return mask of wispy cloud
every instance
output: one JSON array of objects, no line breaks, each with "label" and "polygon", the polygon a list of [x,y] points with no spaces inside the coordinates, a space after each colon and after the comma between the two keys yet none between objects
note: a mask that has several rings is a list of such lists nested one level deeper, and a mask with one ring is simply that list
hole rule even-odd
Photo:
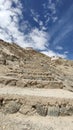
[{"label": "wispy cloud", "polygon": [[70,5],[72,6],[68,9],[67,13],[66,11],[65,13],[62,17],[58,22],[54,28],[55,29],[52,29],[50,34],[52,39],[53,36],[55,36],[53,41],[53,45],[56,45],[60,43],[67,37],[68,37],[68,36],[73,30],[73,13],[72,15],[73,9],[73,5]]},{"label": "wispy cloud", "polygon": [[[50,19],[52,18],[52,19],[54,23],[57,19],[57,16],[55,15],[56,13],[56,5],[50,0],[48,2],[48,6],[45,5],[44,10],[47,7],[48,10],[52,10],[52,15],[49,14],[49,11],[44,13],[44,18],[46,13],[46,20],[44,25],[43,21],[40,18],[38,12],[37,14],[34,10],[30,11],[32,12],[31,14],[33,17],[34,21],[35,21],[39,24],[39,28],[35,27],[36,28],[31,28],[31,26],[28,21],[25,21],[23,20],[24,18],[22,11],[23,11],[23,7],[21,3],[21,1],[17,0],[3,0],[1,1],[0,2],[0,39],[2,39],[9,42],[13,42],[17,43],[21,46],[24,47],[33,47],[33,48],[41,50],[42,52],[50,56],[56,55],[59,56],[64,57],[67,55],[65,54],[61,55],[63,54],[56,53],[48,48],[47,50],[47,46],[49,46],[50,35],[49,32],[44,31],[46,30],[45,24],[47,24]],[[20,22],[21,18],[23,21],[21,25],[20,26]],[[59,41],[59,39],[55,39],[58,41]],[[27,29],[27,34],[26,32]],[[48,51],[43,51],[46,50]]]},{"label": "wispy cloud", "polygon": [[73,32],[73,25],[68,24],[67,26],[67,24],[61,29],[63,30],[59,33],[58,34],[55,38],[53,42],[54,45],[61,43],[69,34],[72,30]]},{"label": "wispy cloud", "polygon": [[45,11],[44,12],[44,16],[46,20],[45,19],[45,24],[47,27],[48,22],[52,21],[51,22],[53,23],[57,21],[58,20],[57,11],[57,6],[59,2],[58,0],[53,1],[51,0],[47,0],[47,3],[44,3],[43,6]]},{"label": "wispy cloud", "polygon": [[47,44],[49,37],[49,35],[45,32],[42,30],[40,30],[36,28],[35,28],[30,31],[32,32],[28,32],[30,33],[25,36],[25,40],[26,46],[30,46],[36,49],[42,50],[46,49]]},{"label": "wispy cloud", "polygon": [[29,11],[31,11],[31,15],[33,20],[37,23],[38,23],[39,27],[41,30],[45,30],[45,27],[43,22],[40,18],[40,14],[39,16],[38,12],[36,12],[32,9]]},{"label": "wispy cloud", "polygon": [[58,46],[55,47],[56,50],[63,50],[63,47],[58,45]]}]

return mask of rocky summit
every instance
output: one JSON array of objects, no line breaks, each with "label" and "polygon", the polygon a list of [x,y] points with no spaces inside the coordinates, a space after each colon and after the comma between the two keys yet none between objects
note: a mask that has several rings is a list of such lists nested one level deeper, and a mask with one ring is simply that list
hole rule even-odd
[{"label": "rocky summit", "polygon": [[73,130],[73,61],[68,60],[57,57],[59,58],[51,57],[47,56],[37,51],[30,47],[26,48],[22,48],[16,44],[14,43],[11,44],[3,41],[4,40],[0,40],[0,130]]}]

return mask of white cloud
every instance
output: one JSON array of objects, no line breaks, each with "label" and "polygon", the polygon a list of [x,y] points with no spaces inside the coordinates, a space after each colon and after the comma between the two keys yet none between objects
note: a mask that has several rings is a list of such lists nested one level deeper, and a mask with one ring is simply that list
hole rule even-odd
[{"label": "white cloud", "polygon": [[67,54],[70,52],[66,51],[63,53],[67,55]]},{"label": "white cloud", "polygon": [[56,1],[50,0],[48,0],[46,5],[46,3],[43,4],[44,11],[45,9],[44,13],[44,17],[46,20],[45,21],[45,25],[49,24],[48,23],[49,21],[50,23],[50,21],[54,23],[55,22],[58,20],[57,11],[57,5],[59,4],[59,0],[54,0]]},{"label": "white cloud", "polygon": [[65,54],[60,54],[51,50],[47,50],[49,51],[44,51],[40,52],[50,57],[56,56],[57,57],[67,58],[67,55]]},{"label": "white cloud", "polygon": [[26,38],[26,42],[27,46],[31,46],[35,48],[36,49],[40,49],[41,50],[46,49],[47,43],[49,39],[49,35],[45,32],[42,30],[40,30],[36,28],[35,28],[24,38]]},{"label": "white cloud", "polygon": [[[17,0],[3,0],[1,1],[0,2],[0,39],[2,39],[9,42],[14,42],[19,44],[20,46],[25,47],[32,47],[36,49],[43,50],[45,50],[47,47],[47,43],[49,46],[48,40],[49,42],[50,37],[49,33],[45,32],[46,29],[44,24],[43,23],[39,18],[39,15],[37,14],[35,15],[34,11],[32,11],[33,17],[34,15],[33,19],[37,22],[39,22],[40,29],[34,28],[32,28],[30,32],[29,30],[27,34],[24,33],[27,28],[29,28],[30,24],[26,21],[23,22],[21,27],[19,24],[20,17],[22,19],[23,19],[22,10],[22,6],[21,1]],[[67,54],[61,55],[59,54],[54,52],[51,50],[47,51],[49,52],[45,51],[41,51],[44,53],[50,56],[57,55],[63,57],[67,56],[65,55]],[[55,6],[52,2],[52,6],[51,4],[50,8],[55,11]],[[16,6],[15,7],[15,8],[12,7],[13,1]],[[51,2],[51,0],[50,0],[50,4]],[[48,19],[49,21],[49,16]]]},{"label": "white cloud", "polygon": [[[19,30],[19,18],[17,17],[22,16],[22,14],[21,7],[22,9],[21,3],[17,0],[16,1],[12,0],[12,1],[8,0],[2,0],[4,1],[0,1],[0,38],[6,41],[10,42],[15,41],[13,42],[18,42],[19,44],[20,40],[20,39],[24,39],[23,36],[23,32],[22,34]],[[13,2],[16,4],[17,4],[15,9],[14,7],[13,9],[12,5]]]},{"label": "white cloud", "polygon": [[56,22],[58,19],[58,17],[52,17],[53,22]]},{"label": "white cloud", "polygon": [[31,15],[34,21],[38,23],[39,23],[39,14],[32,9],[29,11],[31,11]]},{"label": "white cloud", "polygon": [[[32,31],[28,31],[28,34],[26,34],[24,33],[27,28],[29,23],[26,21],[25,20],[21,27],[20,28],[19,22],[20,18],[23,18],[22,11],[22,6],[20,1],[18,0],[14,1],[16,0],[9,1],[11,0],[2,0],[4,1],[0,1],[0,39],[2,39],[9,42],[13,42],[17,43],[21,46],[24,47],[28,47],[30,46],[36,49],[45,49],[46,43],[47,45],[48,38],[49,38],[47,33],[44,31],[43,30],[45,29],[43,25],[42,21],[39,21],[40,26],[42,26],[41,30],[40,30],[36,28],[30,30]],[[36,17],[33,18],[38,22],[38,19],[39,15],[37,13]],[[14,9],[12,6],[12,5],[13,1],[15,5],[16,5]],[[34,16],[34,12],[32,9],[32,13]],[[21,29],[22,31],[19,30]]]},{"label": "white cloud", "polygon": [[[55,3],[50,2],[52,3],[49,2],[48,8],[51,9],[51,10],[56,12],[55,7]],[[53,12],[52,11],[52,13],[53,13]]]},{"label": "white cloud", "polygon": [[43,9],[44,11],[43,12],[43,16],[45,20],[44,23],[42,20],[39,13],[37,12],[33,9],[29,10],[31,11],[31,15],[34,21],[37,22],[40,27],[41,28],[45,27],[46,30],[47,28],[46,27],[47,25],[50,21],[50,19],[53,23],[57,21],[58,20],[57,13],[57,7],[56,7],[58,2],[60,2],[56,0],[55,2],[51,0],[47,0],[46,2],[42,4]]},{"label": "white cloud", "polygon": [[31,9],[30,12],[31,10],[31,15],[33,19],[37,24],[38,22],[38,24],[41,29],[45,28],[45,27],[42,20],[40,19],[40,15],[38,13]]},{"label": "white cloud", "polygon": [[56,50],[63,50],[63,47],[58,45],[58,46],[55,47]]}]

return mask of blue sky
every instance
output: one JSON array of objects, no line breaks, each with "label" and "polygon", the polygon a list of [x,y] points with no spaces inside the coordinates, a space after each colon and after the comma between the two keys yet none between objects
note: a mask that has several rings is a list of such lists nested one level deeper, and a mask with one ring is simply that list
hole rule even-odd
[{"label": "blue sky", "polygon": [[10,0],[3,0],[1,1],[0,2],[0,39],[2,39],[11,43],[12,42],[14,42],[18,44],[23,47],[32,47],[47,55],[52,56],[59,56],[64,58],[73,59],[73,0]]}]

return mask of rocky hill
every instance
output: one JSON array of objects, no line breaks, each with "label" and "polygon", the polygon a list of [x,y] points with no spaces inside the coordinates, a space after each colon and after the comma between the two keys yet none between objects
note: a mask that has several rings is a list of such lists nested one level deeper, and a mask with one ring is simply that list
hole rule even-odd
[{"label": "rocky hill", "polygon": [[[0,40],[0,113],[1,117],[0,122],[1,122],[0,126],[1,130],[52,130],[67,130],[67,128],[63,125],[67,125],[69,121],[70,122],[71,122],[69,127],[68,130],[72,130],[73,128],[73,61],[65,60],[67,59],[57,58],[58,59],[51,58],[37,51],[32,48],[22,48],[16,44],[12,43],[12,44],[7,43],[2,40]],[[68,115],[70,120],[64,119],[65,122],[63,124],[63,119],[60,119],[63,117],[67,118]],[[52,125],[50,121],[50,127],[48,123],[49,122],[43,124],[44,121],[49,121],[47,120],[52,121],[52,123]],[[58,124],[54,125],[53,124],[56,121],[58,121]],[[18,125],[20,122],[20,124],[17,128],[17,123]],[[46,117],[44,118],[44,120],[42,116]],[[27,116],[27,119],[24,117]],[[60,123],[61,121],[62,125]],[[12,119],[13,116],[13,121]],[[55,116],[55,121],[54,119]],[[43,120],[42,122],[40,121]],[[40,123],[37,122],[39,121]],[[59,125],[61,126],[56,126]]]},{"label": "rocky hill", "polygon": [[42,88],[54,88],[66,89],[72,91],[73,91],[73,61],[69,61],[61,58],[55,59],[53,59],[32,49],[26,49],[22,48],[15,44],[10,44],[5,42],[1,40],[0,43],[0,83],[6,85],[12,86],[23,87]]}]

